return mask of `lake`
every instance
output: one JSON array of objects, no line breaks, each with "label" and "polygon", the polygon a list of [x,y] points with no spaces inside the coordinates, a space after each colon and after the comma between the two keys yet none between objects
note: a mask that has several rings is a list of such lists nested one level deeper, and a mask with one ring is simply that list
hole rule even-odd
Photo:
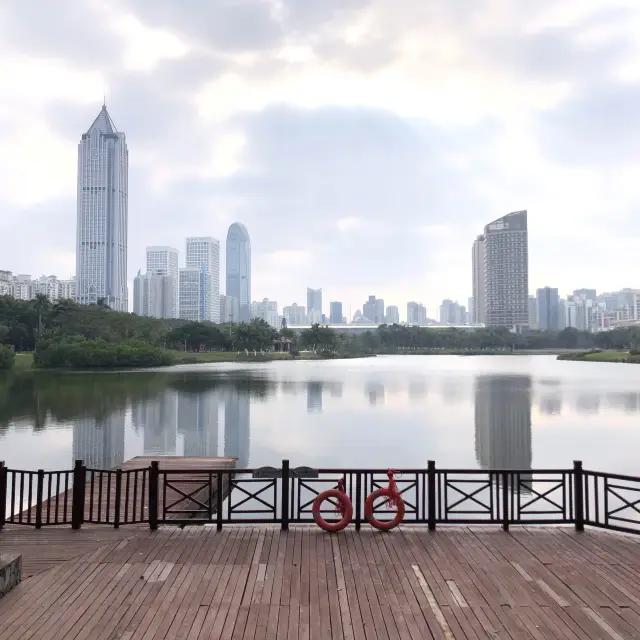
[{"label": "lake", "polygon": [[570,467],[573,460],[582,459],[586,468],[638,475],[640,443],[640,365],[556,361],[555,356],[384,356],[368,359],[198,365],[121,373],[31,373],[0,379],[0,459],[13,469],[67,469],[79,458],[92,468],[111,468],[136,455],[237,456],[239,467],[276,466],[287,457],[293,466],[342,467],[424,467],[431,458],[441,467],[476,468],[529,468]]}]

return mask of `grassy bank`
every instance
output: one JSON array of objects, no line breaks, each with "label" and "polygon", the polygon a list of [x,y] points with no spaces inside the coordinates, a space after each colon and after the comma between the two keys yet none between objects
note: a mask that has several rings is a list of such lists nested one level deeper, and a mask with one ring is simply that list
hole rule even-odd
[{"label": "grassy bank", "polygon": [[546,349],[488,349],[484,350],[480,349],[451,349],[427,349],[407,350],[389,351],[386,355],[452,355],[475,356],[511,356],[534,355],[556,355],[568,353],[582,353],[584,350],[554,348]]},{"label": "grassy bank", "polygon": [[640,353],[620,350],[592,350],[590,351],[585,351],[569,353],[565,353],[558,356],[557,360],[585,361],[592,362],[625,363],[631,363],[640,364]]},{"label": "grassy bank", "polygon": [[233,352],[189,352],[171,351],[175,361],[174,364],[197,364],[221,362],[265,362],[289,360],[314,360],[345,359],[369,357],[375,357],[370,354],[334,354],[307,352],[301,352],[294,357],[290,353],[274,352],[263,354],[249,354]]},{"label": "grassy bank", "polygon": [[14,363],[13,370],[16,371],[31,369],[33,366],[33,352],[20,352],[15,354],[15,359]]}]

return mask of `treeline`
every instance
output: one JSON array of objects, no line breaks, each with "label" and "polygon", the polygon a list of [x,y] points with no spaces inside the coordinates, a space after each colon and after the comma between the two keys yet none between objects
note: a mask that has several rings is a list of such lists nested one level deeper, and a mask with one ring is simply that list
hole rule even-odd
[{"label": "treeline", "polygon": [[52,304],[44,295],[28,302],[0,295],[0,368],[11,368],[15,352],[35,351],[34,361],[37,366],[70,368],[148,366],[171,363],[172,351],[213,351],[256,352],[270,351],[278,339],[287,341],[284,347],[295,355],[302,350],[320,352],[324,357],[373,354],[559,349],[636,349],[640,343],[640,327],[622,328],[594,334],[570,328],[557,332],[533,331],[514,334],[505,329],[491,328],[469,331],[450,328],[383,325],[375,330],[356,334],[335,331],[330,328],[316,325],[299,333],[286,328],[278,331],[259,318],[246,323],[220,325],[143,317],[114,311],[101,305],[79,305],[70,300],[62,300]]}]

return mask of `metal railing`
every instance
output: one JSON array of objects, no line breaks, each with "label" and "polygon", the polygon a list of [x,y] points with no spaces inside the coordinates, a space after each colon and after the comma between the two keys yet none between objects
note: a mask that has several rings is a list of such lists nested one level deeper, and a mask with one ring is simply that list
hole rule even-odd
[{"label": "metal railing", "polygon": [[[315,469],[307,467],[291,468],[288,460],[283,460],[281,468],[195,470],[191,469],[161,469],[158,460],[146,468],[131,470],[107,470],[89,469],[79,460],[72,471],[30,471],[10,469],[0,462],[0,529],[7,524],[36,526],[65,525],[79,528],[85,523],[115,526],[147,524],[152,530],[163,524],[211,524],[219,529],[228,524],[279,524],[285,531],[291,523],[313,523],[312,505],[316,496],[324,490],[336,487],[340,477],[353,504],[353,523],[358,530],[364,521],[364,503],[370,492],[388,483],[387,469]],[[431,460],[426,468],[394,470],[397,484],[405,503],[404,524],[424,524],[432,530],[438,525],[494,524],[508,530],[511,525],[574,525],[580,532],[586,525],[640,534],[640,478],[583,470],[581,461],[574,462],[573,468],[536,470],[526,469],[492,470],[470,469],[439,469]],[[330,519],[336,503],[325,501],[323,514]],[[374,508],[374,515],[384,518],[385,505]]]}]

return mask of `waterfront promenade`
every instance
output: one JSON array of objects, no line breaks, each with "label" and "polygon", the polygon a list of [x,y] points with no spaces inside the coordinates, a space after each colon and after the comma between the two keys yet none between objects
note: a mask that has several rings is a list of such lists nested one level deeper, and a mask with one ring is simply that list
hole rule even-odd
[{"label": "waterfront promenade", "polygon": [[9,525],[0,535],[0,551],[23,553],[25,580],[0,601],[0,640],[56,639],[129,640],[155,639],[350,640],[410,640],[465,638],[572,638],[640,638],[640,540],[635,537],[589,529],[582,534],[566,527],[512,527],[508,533],[496,527],[440,527],[434,532],[422,526],[402,527],[384,535],[365,526],[330,535],[311,525],[294,525],[286,532],[275,526],[226,525],[221,532],[212,527],[111,528],[103,527],[33,529]]}]

